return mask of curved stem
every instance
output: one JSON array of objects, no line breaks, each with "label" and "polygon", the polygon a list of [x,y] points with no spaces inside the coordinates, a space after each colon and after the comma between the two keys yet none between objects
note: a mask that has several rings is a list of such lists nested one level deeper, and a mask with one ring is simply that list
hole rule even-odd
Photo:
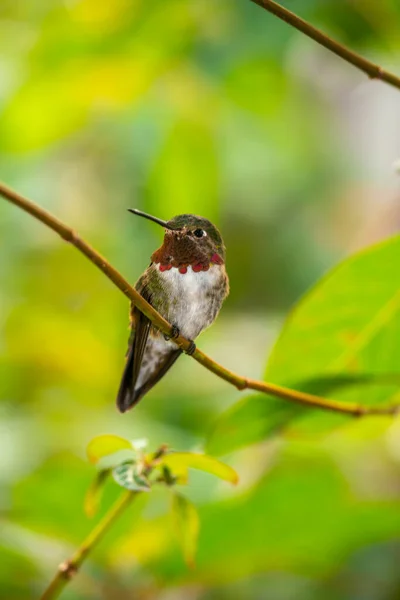
[{"label": "curved stem", "polygon": [[400,77],[397,76],[349,49],[331,38],[273,0],[250,0],[300,31],[366,74],[372,79],[379,79],[399,89],[400,89]]},{"label": "curved stem", "polygon": [[64,588],[68,583],[77,573],[81,565],[93,549],[101,540],[113,524],[130,504],[133,499],[140,492],[126,491],[116,501],[105,515],[90,533],[72,557],[60,564],[57,572],[47,588],[42,595],[40,600],[52,600],[58,597]]},{"label": "curved stem", "polygon": [[[43,209],[6,186],[0,183],[0,195],[30,214],[57,233],[81,252],[107,276],[156,327],[163,333],[170,336],[173,332],[173,328],[128,282],[111,264],[70,228]],[[366,407],[358,404],[341,402],[283,387],[275,384],[246,378],[231,371],[219,364],[197,348],[191,355],[196,361],[215,374],[240,390],[251,389],[270,395],[311,407],[357,416],[372,414],[396,414],[399,406]],[[181,335],[173,340],[183,351],[187,351],[193,343]]]}]

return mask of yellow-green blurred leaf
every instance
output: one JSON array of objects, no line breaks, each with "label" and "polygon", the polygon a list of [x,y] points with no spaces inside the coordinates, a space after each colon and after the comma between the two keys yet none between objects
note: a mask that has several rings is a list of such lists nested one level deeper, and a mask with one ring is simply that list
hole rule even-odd
[{"label": "yellow-green blurred leaf", "polygon": [[161,464],[167,465],[171,470],[174,475],[176,469],[179,474],[185,468],[192,468],[212,474],[235,485],[238,481],[238,476],[235,470],[231,467],[208,455],[188,452],[173,452],[162,457]]},{"label": "yellow-green blurred leaf", "polygon": [[102,458],[109,455],[117,452],[121,450],[132,449],[132,445],[127,439],[114,435],[101,435],[103,436],[98,436],[92,439],[87,448],[87,454],[89,461],[95,464]]},{"label": "yellow-green blurred leaf", "polygon": [[171,512],[175,531],[182,549],[185,561],[189,567],[194,567],[200,524],[199,516],[196,507],[182,495],[174,493],[172,497],[172,501]]},{"label": "yellow-green blurred leaf", "polygon": [[217,219],[218,195],[218,170],[215,141],[212,128],[202,120],[189,118],[178,120],[166,140],[163,148],[154,167],[151,177],[150,200],[148,207],[150,212],[156,213],[160,206],[164,207],[162,218],[170,218],[174,215],[182,213],[191,212],[205,215],[212,220]]}]

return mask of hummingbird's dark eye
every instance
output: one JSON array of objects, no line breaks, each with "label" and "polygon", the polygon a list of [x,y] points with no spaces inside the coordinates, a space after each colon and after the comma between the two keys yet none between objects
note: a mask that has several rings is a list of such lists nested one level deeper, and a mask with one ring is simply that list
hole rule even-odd
[{"label": "hummingbird's dark eye", "polygon": [[193,232],[196,237],[200,238],[204,236],[205,235],[206,235],[205,231],[201,229],[195,229],[197,230],[193,230],[195,231]]}]

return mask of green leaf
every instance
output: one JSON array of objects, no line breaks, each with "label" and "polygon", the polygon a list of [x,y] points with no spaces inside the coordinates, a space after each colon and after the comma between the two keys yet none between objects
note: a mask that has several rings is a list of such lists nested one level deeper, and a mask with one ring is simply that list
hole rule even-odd
[{"label": "green leaf", "polygon": [[150,484],[146,476],[142,471],[142,467],[139,463],[130,461],[117,466],[112,470],[113,477],[117,484],[126,489],[133,491],[150,491]]},{"label": "green leaf", "polygon": [[400,344],[400,294],[398,277],[400,262],[400,237],[395,237],[351,257],[329,272],[298,304],[289,316],[270,357],[265,374],[267,379],[280,383],[307,380],[315,377],[367,373],[374,375],[400,372],[398,356]]},{"label": "green leaf", "polygon": [[[307,415],[307,409],[295,403],[279,399],[263,394],[252,394],[243,398],[219,416],[208,438],[206,447],[208,452],[217,455],[227,454],[247,445],[259,442],[284,429],[287,424]],[[297,382],[289,385],[291,388],[313,394],[322,396],[347,391],[351,392],[355,390],[359,393],[370,386],[397,385],[400,376],[360,374],[351,375],[344,375],[319,377],[302,382]],[[319,431],[325,431],[324,423],[329,427],[334,424],[339,424],[348,421],[348,417],[334,413],[321,415],[317,425]]]},{"label": "green leaf", "polygon": [[195,566],[195,558],[197,547],[200,524],[199,516],[196,507],[190,501],[180,494],[174,493],[172,497],[171,513],[172,515],[174,530],[176,533],[183,552],[184,559],[188,566],[192,568]]},{"label": "green leaf", "polygon": [[280,430],[288,420],[301,412],[301,408],[297,405],[262,394],[254,394],[245,397],[221,414],[207,440],[206,447],[207,451],[217,455],[227,454],[247,445],[258,442]]},{"label": "green leaf", "polygon": [[[268,461],[263,453],[263,463],[267,468],[264,476],[241,495],[203,503],[198,506],[201,525],[197,554],[198,567],[193,581],[224,586],[230,581],[235,586],[240,578],[251,577],[257,572],[276,573],[277,563],[287,579],[287,573],[307,573],[323,580],[339,565],[345,574],[354,559],[358,568],[360,555],[373,549],[380,555],[386,547],[393,548],[393,541],[400,536],[400,520],[398,516],[398,496],[382,488],[382,483],[367,472],[362,480],[363,490],[354,486],[349,492],[349,476],[341,472],[337,454],[332,454],[332,449],[301,442],[285,445],[273,461]],[[185,569],[169,545],[164,532],[168,527],[168,520],[161,515],[138,522],[126,532],[125,539],[118,538],[109,550],[115,564],[133,555],[147,568],[158,576],[182,581],[185,577]],[[358,449],[352,446],[352,454],[341,454],[347,469],[350,461],[356,471],[358,484],[366,465],[366,456],[373,457],[381,446],[381,440],[374,446],[368,445]],[[272,590],[270,596],[257,596],[275,600],[277,596]],[[258,595],[244,594],[238,598],[252,598]],[[308,588],[302,600],[311,599]],[[311,594],[312,600],[320,600],[323,596]],[[392,476],[396,477],[397,466],[393,464]],[[377,556],[374,554],[367,564],[372,565]],[[371,420],[365,418],[363,425],[372,424]],[[387,469],[389,464],[385,461],[382,468]],[[289,596],[277,594],[280,599]],[[327,599],[338,598],[328,594]],[[228,591],[227,598],[233,597]],[[300,597],[295,593],[292,598]],[[355,597],[350,594],[347,599]]]},{"label": "green leaf", "polygon": [[[396,237],[349,258],[326,275],[298,304],[289,316],[271,354],[264,379],[295,389],[340,400],[369,405],[394,402],[399,386],[400,362],[398,358],[400,347],[400,294],[398,280],[400,261],[400,238]],[[326,431],[348,422],[348,418],[323,411],[318,411],[262,394],[253,394],[242,399],[219,418],[207,444],[207,449],[214,454],[222,454],[268,438],[276,432],[287,429],[288,425],[301,420],[304,429],[307,433]],[[312,427],[304,426],[307,418]]]},{"label": "green leaf", "polygon": [[235,470],[229,466],[210,456],[205,454],[201,454],[186,452],[173,452],[163,456],[160,461],[160,465],[167,465],[171,470],[174,475],[176,470],[178,473],[182,473],[182,470],[186,468],[192,468],[207,472],[231,483],[236,484],[238,481],[238,476]]},{"label": "green leaf", "polygon": [[132,444],[124,438],[114,435],[101,435],[103,436],[98,436],[92,439],[88,445],[87,450],[87,454],[89,461],[95,464],[102,458],[119,451],[128,449],[132,450]]},{"label": "green leaf", "polygon": [[98,472],[95,478],[92,482],[86,494],[84,502],[84,510],[87,516],[92,518],[97,513],[100,505],[101,498],[105,483],[110,473],[110,469],[105,469]]}]

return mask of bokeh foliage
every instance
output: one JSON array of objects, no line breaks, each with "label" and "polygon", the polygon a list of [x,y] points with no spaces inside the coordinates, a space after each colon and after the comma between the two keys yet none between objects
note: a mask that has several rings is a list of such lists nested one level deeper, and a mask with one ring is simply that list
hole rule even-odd
[{"label": "bokeh foliage", "polygon": [[[137,206],[166,219],[182,211],[203,214],[218,223],[227,244],[231,294],[217,323],[201,340],[200,346],[223,364],[242,373],[345,399],[373,402],[395,400],[399,374],[397,298],[398,239],[356,257],[319,284],[321,274],[349,253],[364,217],[374,213],[364,198],[371,185],[376,204],[386,195],[386,179],[374,188],[366,151],[356,154],[347,134],[349,104],[356,102],[358,131],[365,132],[365,149],[378,146],[369,122],[383,124],[384,115],[378,109],[369,120],[363,111],[374,84],[247,1],[172,0],[168,3],[125,0],[97,3],[93,0],[4,2],[0,5],[0,177],[71,224],[134,282],[161,238],[160,230],[125,213],[128,206]],[[201,525],[196,569],[186,569],[168,512],[170,497],[162,490],[133,504],[63,596],[68,600],[95,598],[170,597],[295,600],[380,600],[399,597],[399,429],[397,420],[371,419],[361,421],[304,410],[267,398],[241,401],[247,412],[235,415],[241,438],[209,436],[225,414],[235,414],[239,393],[185,357],[132,413],[118,415],[113,405],[126,345],[128,308],[125,298],[80,255],[25,215],[1,201],[0,320],[0,512],[0,596],[35,599],[56,568],[93,526],[83,512],[83,502],[93,471],[84,458],[87,440],[106,432],[132,439],[146,437],[153,448],[164,442],[181,451],[204,448],[206,438],[218,454],[241,448],[225,457],[239,472],[241,484],[233,490],[202,473],[192,474],[187,496],[198,507]],[[400,4],[395,0],[368,3],[361,0],[297,0],[295,11],[371,58],[390,65],[398,59]],[[392,230],[393,223],[362,238],[365,245]],[[108,482],[101,511],[116,497],[117,488]],[[352,351],[357,336],[366,328],[369,342]],[[282,333],[277,335],[290,307],[294,307]],[[387,303],[391,319],[378,317]]]}]

